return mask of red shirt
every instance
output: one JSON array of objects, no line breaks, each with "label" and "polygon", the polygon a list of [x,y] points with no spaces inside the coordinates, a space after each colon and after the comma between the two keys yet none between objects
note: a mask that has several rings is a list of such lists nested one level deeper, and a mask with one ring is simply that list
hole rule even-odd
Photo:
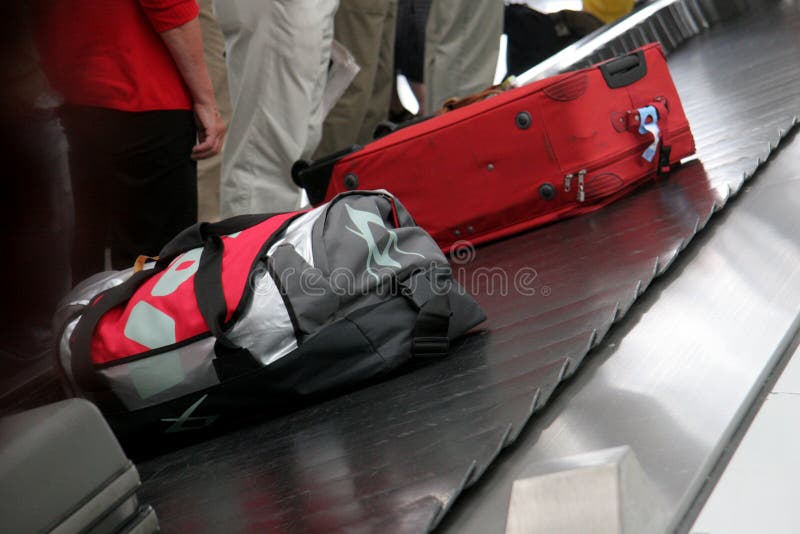
[{"label": "red shirt", "polygon": [[191,95],[159,33],[182,25],[198,16],[199,8],[195,0],[58,0],[53,2],[45,1],[46,6],[41,14],[38,36],[42,66],[53,88],[59,92],[68,104],[102,107],[125,111],[146,111],[193,108]]}]

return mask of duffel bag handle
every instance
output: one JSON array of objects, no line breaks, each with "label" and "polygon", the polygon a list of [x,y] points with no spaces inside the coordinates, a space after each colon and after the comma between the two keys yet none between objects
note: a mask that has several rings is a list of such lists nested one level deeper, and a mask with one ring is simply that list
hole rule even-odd
[{"label": "duffel bag handle", "polygon": [[156,269],[160,270],[167,267],[177,256],[192,249],[203,247],[210,235],[227,235],[242,231],[263,222],[278,214],[249,214],[232,217],[215,223],[202,222],[194,224],[181,232],[164,246],[159,253]]},{"label": "duffel bag handle", "polygon": [[312,205],[317,205],[324,202],[335,165],[342,159],[352,153],[361,150],[361,145],[351,145],[344,149],[319,159],[313,161],[299,160],[294,163],[291,169],[291,175],[294,182],[298,187],[304,188]]},{"label": "duffel bag handle", "polygon": [[227,316],[228,308],[223,289],[222,280],[222,260],[224,252],[224,244],[219,235],[210,235],[206,240],[200,259],[199,265],[195,278],[195,294],[200,312],[212,334],[225,348],[234,349],[238,348],[228,337],[224,329]]},{"label": "duffel bag handle", "polygon": [[230,340],[224,327],[228,312],[228,308],[224,293],[222,281],[222,260],[224,253],[224,243],[219,235],[209,234],[206,239],[200,259],[198,270],[195,276],[195,294],[199,310],[213,336],[216,338],[214,365],[220,380],[224,381],[245,372],[258,369],[260,365],[249,351],[240,347]]}]

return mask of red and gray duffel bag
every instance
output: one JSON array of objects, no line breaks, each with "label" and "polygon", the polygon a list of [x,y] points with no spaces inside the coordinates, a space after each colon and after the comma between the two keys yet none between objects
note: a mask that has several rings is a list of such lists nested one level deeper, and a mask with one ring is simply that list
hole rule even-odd
[{"label": "red and gray duffel bag", "polygon": [[312,211],[270,215],[239,216],[213,224],[204,223],[188,228],[164,247],[158,260],[135,273],[131,270],[97,275],[73,290],[58,312],[60,366],[73,393],[96,402],[121,438],[203,429],[214,430],[249,416],[285,412],[312,400],[386,374],[413,357],[445,356],[451,341],[485,319],[481,307],[454,282],[448,262],[435,243],[392,196],[384,192],[361,192],[342,195]]}]

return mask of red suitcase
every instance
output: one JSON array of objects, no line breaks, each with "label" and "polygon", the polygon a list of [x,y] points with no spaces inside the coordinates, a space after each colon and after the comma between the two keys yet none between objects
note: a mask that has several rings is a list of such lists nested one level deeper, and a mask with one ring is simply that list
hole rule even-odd
[{"label": "red suitcase", "polygon": [[354,189],[386,189],[395,194],[445,251],[463,239],[477,245],[543,224],[594,210],[619,198],[647,179],[667,170],[694,152],[694,140],[660,45],[652,44],[619,58],[582,70],[552,77],[398,130],[360,149],[356,147],[310,164],[299,162],[292,171],[296,182],[306,188],[313,204],[327,200],[341,192]]}]

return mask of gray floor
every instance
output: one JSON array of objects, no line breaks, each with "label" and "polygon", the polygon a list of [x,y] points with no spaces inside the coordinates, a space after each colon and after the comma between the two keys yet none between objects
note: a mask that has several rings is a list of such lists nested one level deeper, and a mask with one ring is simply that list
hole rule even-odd
[{"label": "gray floor", "polygon": [[798,349],[767,397],[706,503],[690,532],[697,534],[747,534],[755,532],[768,532],[772,534],[791,534],[800,532],[800,511],[797,507],[797,481],[800,477],[800,424],[800,349]]}]

